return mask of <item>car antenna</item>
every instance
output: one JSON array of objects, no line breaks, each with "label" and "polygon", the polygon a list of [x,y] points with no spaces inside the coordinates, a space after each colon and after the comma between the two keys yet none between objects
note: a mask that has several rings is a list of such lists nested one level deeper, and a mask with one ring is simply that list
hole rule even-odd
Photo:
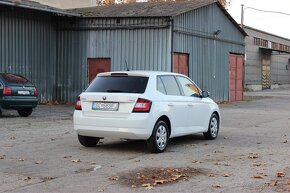
[{"label": "car antenna", "polygon": [[129,66],[128,68],[128,64],[125,58],[126,70],[129,71],[130,71]]}]

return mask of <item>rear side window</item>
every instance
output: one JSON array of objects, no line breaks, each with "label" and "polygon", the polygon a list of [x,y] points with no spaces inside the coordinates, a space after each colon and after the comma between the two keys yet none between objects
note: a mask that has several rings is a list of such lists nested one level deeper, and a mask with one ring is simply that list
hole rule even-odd
[{"label": "rear side window", "polygon": [[11,84],[30,84],[30,81],[23,77],[19,75],[11,74],[2,74],[3,79],[8,83]]},{"label": "rear side window", "polygon": [[98,76],[89,86],[86,90],[86,92],[106,92],[125,93],[144,93],[147,85],[148,79],[148,77],[134,76]]},{"label": "rear side window", "polygon": [[[168,75],[163,75],[165,76],[160,76],[160,78],[163,84],[164,84],[165,90],[167,95],[176,95],[180,96],[181,94],[178,84],[174,76]],[[159,90],[160,91],[162,92],[163,91]],[[159,83],[158,81],[157,83]]]},{"label": "rear side window", "polygon": [[163,83],[160,77],[157,77],[157,90],[160,92],[164,94],[167,94]]}]

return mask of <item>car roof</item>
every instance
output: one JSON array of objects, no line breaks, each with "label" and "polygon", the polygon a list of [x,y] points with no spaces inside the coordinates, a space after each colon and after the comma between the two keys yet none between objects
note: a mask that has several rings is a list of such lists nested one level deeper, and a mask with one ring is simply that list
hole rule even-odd
[{"label": "car roof", "polygon": [[149,76],[147,77],[151,76],[164,75],[182,75],[180,74],[171,72],[157,71],[111,71],[113,72],[109,72],[99,73],[98,76],[111,76],[113,74],[127,74],[131,76]]}]

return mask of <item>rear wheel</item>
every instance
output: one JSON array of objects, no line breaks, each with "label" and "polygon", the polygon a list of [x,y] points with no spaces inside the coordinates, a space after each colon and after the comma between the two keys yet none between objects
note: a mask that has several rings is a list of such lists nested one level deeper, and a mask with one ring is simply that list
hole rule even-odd
[{"label": "rear wheel", "polygon": [[32,109],[30,108],[25,108],[27,109],[23,109],[17,110],[19,115],[22,117],[27,117],[32,114]]},{"label": "rear wheel", "polygon": [[100,138],[96,137],[92,137],[86,136],[78,135],[78,139],[81,145],[83,145],[85,147],[95,147],[98,142],[99,142]]},{"label": "rear wheel", "polygon": [[205,138],[210,140],[215,139],[217,138],[219,130],[219,119],[217,115],[216,114],[212,114],[212,115],[209,122],[208,131],[205,133],[203,133]]},{"label": "rear wheel", "polygon": [[168,132],[168,128],[167,124],[163,121],[159,120],[155,125],[151,136],[147,141],[147,146],[149,151],[153,153],[159,153],[164,152],[167,146],[168,142],[168,136],[169,136]]}]

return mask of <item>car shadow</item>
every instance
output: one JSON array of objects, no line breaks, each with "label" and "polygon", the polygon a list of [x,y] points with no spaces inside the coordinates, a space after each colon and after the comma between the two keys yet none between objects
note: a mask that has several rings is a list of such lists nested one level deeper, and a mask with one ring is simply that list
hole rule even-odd
[{"label": "car shadow", "polygon": [[21,117],[17,114],[9,113],[2,113],[4,112],[0,113],[0,119],[3,118],[10,118]]},{"label": "car shadow", "polygon": [[132,152],[142,152],[147,151],[146,148],[146,141],[142,140],[119,140],[121,141],[107,142],[102,142],[98,143],[97,148],[100,149],[108,151],[119,151],[119,150],[123,152],[125,151]]},{"label": "car shadow", "polygon": [[[148,152],[147,147],[146,141],[142,140],[119,140],[121,141],[106,142],[102,142],[97,145],[97,148],[103,150],[108,151],[137,152]],[[195,134],[196,135],[191,135],[173,138],[169,140],[168,149],[166,150],[170,151],[171,148],[175,146],[181,146],[193,144],[202,144],[208,140],[205,140],[202,134],[201,135]]]}]

